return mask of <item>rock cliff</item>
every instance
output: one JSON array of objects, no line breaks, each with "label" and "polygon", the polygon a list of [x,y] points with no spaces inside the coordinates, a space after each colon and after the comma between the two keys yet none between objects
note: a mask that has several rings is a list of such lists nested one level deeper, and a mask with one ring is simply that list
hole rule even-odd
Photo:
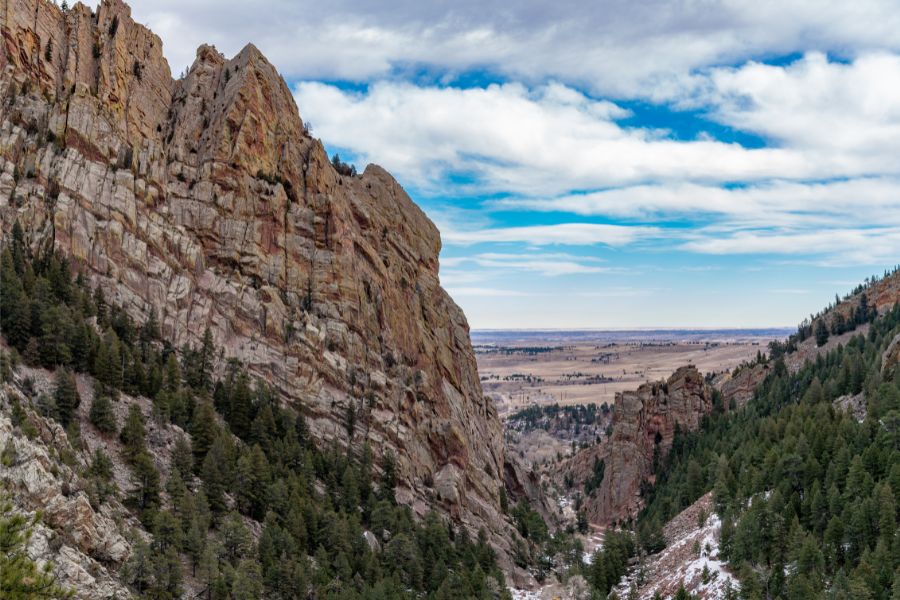
[{"label": "rock cliff", "polygon": [[88,279],[141,322],[155,310],[165,337],[179,345],[198,342],[208,327],[220,351],[219,364],[234,357],[278,389],[283,400],[304,412],[314,433],[321,442],[373,446],[377,457],[392,451],[399,467],[398,498],[420,514],[435,506],[474,529],[485,526],[496,532],[509,526],[499,516],[499,490],[506,468],[501,426],[492,404],[482,394],[464,315],[439,284],[438,260],[441,243],[437,229],[385,170],[370,164],[360,176],[341,174],[331,165],[321,142],[309,136],[285,81],[252,44],[230,60],[208,45],[198,49],[195,62],[182,78],[173,80],[158,37],[130,17],[130,9],[119,0],[104,0],[95,11],[80,3],[65,12],[46,0],[4,1],[0,70],[0,219],[5,234],[18,219],[33,247],[50,242],[71,258]]},{"label": "rock cliff", "polygon": [[604,475],[600,487],[584,502],[588,518],[595,523],[605,524],[635,516],[642,504],[640,493],[643,483],[653,483],[653,460],[660,460],[666,456],[671,448],[676,428],[683,430],[696,430],[713,408],[712,391],[696,368],[691,365],[678,369],[667,381],[644,384],[636,390],[617,394],[615,404],[612,435],[604,443],[606,447],[600,450],[585,450],[591,455],[590,464],[597,456],[605,461]]}]

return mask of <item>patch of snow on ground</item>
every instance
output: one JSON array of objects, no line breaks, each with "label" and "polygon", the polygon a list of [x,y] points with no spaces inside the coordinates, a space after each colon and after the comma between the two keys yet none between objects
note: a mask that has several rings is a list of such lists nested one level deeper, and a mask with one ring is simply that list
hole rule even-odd
[{"label": "patch of snow on ground", "polygon": [[[640,600],[651,600],[657,591],[662,597],[673,597],[682,583],[688,592],[705,600],[724,598],[728,584],[735,590],[739,589],[739,584],[719,556],[719,536],[722,522],[713,512],[711,494],[707,494],[668,523],[665,528],[667,546],[662,552],[646,558],[643,565],[632,569],[627,578],[614,589],[621,598],[629,597],[634,587]],[[702,527],[698,523],[701,512],[708,515]]]}]

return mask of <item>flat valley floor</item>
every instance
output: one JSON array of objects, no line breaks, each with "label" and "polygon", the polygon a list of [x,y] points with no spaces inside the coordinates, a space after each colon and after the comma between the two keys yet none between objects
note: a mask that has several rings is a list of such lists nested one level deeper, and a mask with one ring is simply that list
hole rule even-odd
[{"label": "flat valley floor", "polygon": [[792,331],[787,329],[762,329],[754,330],[556,331],[472,331],[472,337],[484,392],[494,400],[502,418],[528,406],[558,403],[562,405],[614,403],[616,392],[635,389],[643,382],[665,379],[681,366],[693,363],[703,374],[723,372],[754,358],[758,351],[766,352],[771,339],[784,339]]}]

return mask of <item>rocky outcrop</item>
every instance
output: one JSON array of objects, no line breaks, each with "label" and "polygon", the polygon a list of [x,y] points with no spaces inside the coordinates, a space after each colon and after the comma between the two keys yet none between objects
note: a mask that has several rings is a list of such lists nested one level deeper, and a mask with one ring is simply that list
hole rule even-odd
[{"label": "rocky outcrop", "polygon": [[701,600],[717,600],[728,597],[728,589],[735,593],[740,589],[739,582],[726,563],[720,551],[721,521],[715,513],[711,493],[707,493],[665,525],[663,532],[666,540],[666,548],[657,554],[646,557],[637,569],[633,569],[613,590],[621,598],[634,598],[640,600],[652,600],[659,597],[674,598],[681,586],[694,598]]},{"label": "rocky outcrop", "polygon": [[836,410],[845,411],[858,422],[863,422],[868,414],[868,408],[865,393],[864,391],[854,395],[850,394],[843,395],[835,399],[832,404]]},{"label": "rocky outcrop", "polygon": [[600,487],[585,503],[587,514],[592,522],[604,524],[634,516],[642,505],[640,493],[642,484],[654,482],[653,468],[654,458],[661,460],[670,451],[676,428],[686,431],[698,429],[703,418],[711,412],[713,407],[712,392],[697,369],[691,365],[678,369],[667,381],[644,384],[635,391],[619,393],[616,397],[612,434],[606,443],[604,476]]},{"label": "rocky outcrop", "polygon": [[897,334],[891,341],[881,358],[882,372],[883,376],[887,379],[894,377],[897,368],[900,363],[900,334]]},{"label": "rocky outcrop", "polygon": [[132,20],[128,6],[118,0],[103,0],[95,12],[80,3],[65,12],[46,0],[5,1],[0,64],[0,218],[5,233],[17,219],[34,247],[51,240],[96,285],[139,320],[156,311],[165,336],[178,344],[197,343],[208,326],[224,360],[236,357],[306,415],[317,439],[395,453],[399,475],[398,498],[420,514],[435,506],[470,527],[499,531],[509,526],[499,515],[499,491],[505,466],[501,427],[493,406],[482,394],[464,315],[438,283],[440,240],[437,229],[386,171],[370,164],[360,176],[341,175],[331,164],[321,143],[308,135],[288,87],[270,63],[251,44],[229,60],[208,45],[200,48],[189,72],[175,81],[164,58],[159,38]]},{"label": "rocky outcrop", "polygon": [[713,382],[714,387],[720,391],[726,408],[733,406],[738,409],[743,407],[753,398],[756,387],[762,382],[769,373],[770,365],[757,363],[756,364],[744,366],[732,372],[726,372],[717,377]]},{"label": "rocky outcrop", "polygon": [[73,452],[64,429],[57,422],[42,418],[27,410],[24,417],[29,424],[30,435],[14,426],[9,416],[11,403],[15,397],[20,406],[28,406],[28,401],[11,385],[3,384],[0,388],[0,448],[3,454],[0,483],[4,498],[10,498],[19,511],[31,517],[36,513],[42,514],[41,522],[35,529],[28,545],[29,556],[40,564],[50,561],[60,585],[74,591],[76,598],[129,598],[133,596],[118,580],[114,569],[121,566],[130,553],[131,545],[123,534],[124,527],[140,525],[116,499],[95,508],[91,503],[76,469],[60,458],[66,456],[79,467],[84,468]]}]

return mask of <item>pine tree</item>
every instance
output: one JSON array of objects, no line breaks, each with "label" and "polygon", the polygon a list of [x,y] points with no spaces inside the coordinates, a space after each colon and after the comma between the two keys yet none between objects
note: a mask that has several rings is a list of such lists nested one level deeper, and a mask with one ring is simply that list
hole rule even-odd
[{"label": "pine tree", "polygon": [[141,595],[151,588],[153,581],[152,554],[150,547],[146,541],[141,536],[137,536],[130,555],[122,569],[122,575],[124,580]]},{"label": "pine tree", "polygon": [[146,449],[145,437],[146,433],[143,416],[139,407],[136,403],[129,406],[128,414],[120,434],[121,441],[125,444],[127,455],[131,461]]},{"label": "pine tree", "polygon": [[56,377],[54,396],[58,417],[63,426],[67,426],[71,422],[80,403],[80,398],[74,376],[67,369],[58,369]]},{"label": "pine tree", "polygon": [[217,435],[218,427],[215,417],[215,412],[211,404],[207,401],[203,401],[198,404],[192,420],[191,427],[192,446],[195,462],[195,470],[199,470],[203,462]]},{"label": "pine tree", "polygon": [[177,392],[181,384],[182,377],[181,370],[174,352],[173,352],[168,355],[166,363],[165,374],[164,379],[166,388],[169,392],[173,393]]},{"label": "pine tree", "polygon": [[395,501],[394,492],[396,484],[396,463],[392,452],[389,449],[384,455],[382,463],[382,471],[381,482],[379,488],[379,496],[393,503]]},{"label": "pine tree", "polygon": [[[267,505],[267,493],[270,480],[270,469],[269,464],[262,450],[258,445],[254,445],[250,452],[245,454],[238,460],[236,472],[236,493],[239,510],[260,521],[264,518]],[[356,508],[355,503],[352,508]]]},{"label": "pine tree", "polygon": [[43,598],[70,598],[72,593],[58,586],[52,573],[52,564],[48,561],[42,569],[30,558],[26,548],[33,531],[34,521],[28,519],[24,516],[13,511],[13,505],[4,498],[0,498],[0,597],[12,599],[29,600]]},{"label": "pine tree", "polygon": [[243,520],[239,514],[233,512],[225,517],[220,528],[220,538],[225,559],[234,565],[249,551],[252,545],[252,539],[250,533],[244,524]]},{"label": "pine tree", "polygon": [[823,346],[827,341],[829,337],[829,332],[827,326],[825,325],[824,318],[821,318],[817,320],[815,331],[816,345],[819,347]]},{"label": "pine tree", "polygon": [[100,343],[95,361],[95,374],[98,380],[104,385],[112,389],[121,389],[123,381],[123,361],[120,344],[118,337],[114,331],[110,329],[104,336]]},{"label": "pine tree", "polygon": [[177,468],[183,477],[190,477],[193,470],[193,454],[190,441],[185,435],[177,435],[171,457],[171,463],[173,468]]},{"label": "pine tree", "polygon": [[663,550],[666,545],[661,525],[655,518],[650,520],[645,520],[642,524],[639,533],[639,543],[648,554],[655,554]]},{"label": "pine tree", "polygon": [[245,559],[240,561],[237,568],[232,586],[232,596],[235,598],[261,598],[264,596],[263,589],[263,578],[259,563],[251,559]]},{"label": "pine tree", "polygon": [[109,396],[98,391],[92,401],[89,416],[91,423],[104,433],[109,434],[116,432],[118,428],[112,405]]},{"label": "pine tree", "polygon": [[3,292],[0,296],[0,328],[10,344],[19,350],[23,351],[30,337],[31,319],[28,298],[24,291],[19,273],[16,268],[12,252],[6,247],[0,257],[0,288]]},{"label": "pine tree", "polygon": [[213,513],[221,513],[226,509],[224,494],[231,486],[232,482],[231,471],[231,454],[227,436],[221,434],[215,441],[204,459],[201,471],[203,482],[203,488]]},{"label": "pine tree", "polygon": [[211,332],[208,326],[204,332],[202,343],[198,359],[199,378],[199,384],[202,389],[212,391],[212,380],[214,364],[213,363],[215,353],[215,349]]},{"label": "pine tree", "polygon": [[144,521],[152,519],[154,510],[159,504],[160,480],[159,473],[155,466],[152,456],[147,451],[140,451],[132,460],[132,482],[134,486],[130,497],[135,507],[139,510]]},{"label": "pine tree", "polygon": [[98,507],[110,497],[114,496],[117,492],[117,488],[113,478],[113,467],[111,459],[100,448],[96,448],[92,457],[91,462],[86,472],[88,483],[88,493],[93,506]]}]

